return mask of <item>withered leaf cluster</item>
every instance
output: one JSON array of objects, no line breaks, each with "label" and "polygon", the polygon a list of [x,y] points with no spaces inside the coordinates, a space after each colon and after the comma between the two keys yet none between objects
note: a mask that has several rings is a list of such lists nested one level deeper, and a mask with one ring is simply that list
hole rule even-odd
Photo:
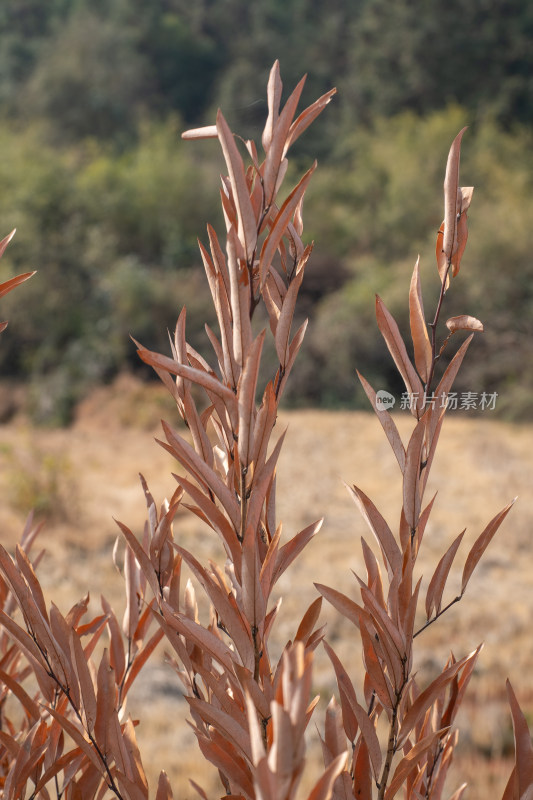
[{"label": "withered leaf cluster", "polygon": [[[141,539],[119,521],[125,552],[113,556],[124,577],[125,610],[121,623],[104,597],[101,612],[87,622],[88,596],[63,615],[54,604],[48,609],[29,550],[38,532],[30,519],[13,558],[0,546],[0,779],[2,798],[147,800],[149,790],[127,702],[129,689],[160,642],[165,640],[169,660],[181,681],[201,755],[217,769],[223,796],[243,800],[290,800],[296,797],[306,766],[306,734],[320,698],[312,698],[312,665],[316,647],[326,648],[339,690],[328,704],[320,736],[324,765],[307,800],[390,800],[400,794],[407,800],[439,800],[445,796],[445,782],[459,734],[453,725],[482,648],[458,659],[453,653],[427,686],[417,680],[416,638],[462,598],[481,557],[511,508],[512,502],[492,518],[463,559],[460,594],[448,598],[447,583],[461,548],[464,531],[455,538],[424,582],[417,563],[435,500],[424,497],[452,387],[472,337],[483,325],[466,313],[446,320],[447,336],[441,343],[438,330],[444,295],[459,271],[467,239],[467,212],[474,189],[458,185],[462,130],[451,145],[444,185],[444,221],[437,237],[436,256],[441,288],[432,322],[426,321],[418,260],[415,265],[408,296],[412,345],[407,346],[396,322],[380,298],[376,298],[377,324],[410,396],[414,429],[404,443],[394,420],[363,376],[359,377],[400,468],[403,488],[396,529],[391,528],[372,500],[358,486],[347,487],[373,537],[361,540],[364,574],[356,575],[357,594],[353,598],[333,587],[316,584],[318,594],[275,659],[271,642],[280,601],[274,601],[273,588],[321,527],[320,519],[287,539],[276,516],[276,469],[285,434],[274,435],[281,398],[304,337],[307,322],[293,331],[296,303],[312,247],[303,241],[303,200],[316,163],[287,191],[284,187],[290,147],[331,101],[333,89],[297,115],[304,78],[282,106],[282,84],[277,61],[268,82],[268,115],[261,139],[262,155],[254,142],[236,138],[219,110],[215,125],[187,132],[184,138],[217,138],[227,166],[220,193],[226,231],[223,241],[211,226],[199,248],[217,317],[217,330],[205,326],[213,357],[209,361],[187,342],[185,309],[180,313],[168,356],[137,347],[142,360],[152,366],[172,395],[187,432],[164,421],[162,445],[178,464],[172,497],[158,506],[142,477],[148,515]],[[527,724],[512,689],[507,685],[516,741],[515,766],[501,800],[522,800],[533,795],[533,752]],[[362,658],[351,676],[328,640],[319,619],[323,598],[355,627]],[[203,563],[174,536],[177,510],[188,510],[219,537],[225,561]],[[439,357],[457,331],[471,331],[437,381]],[[268,336],[278,357],[275,372],[263,384],[262,353]],[[168,800],[174,796],[166,773],[161,773],[154,798]],[[198,586],[210,601],[209,619],[202,620],[197,599]],[[263,303],[269,328],[257,331],[253,312]],[[0,297],[31,276],[29,272],[0,285]],[[466,788],[463,784],[449,800],[460,800]],[[181,581],[184,564],[194,580]],[[0,242],[1,255],[13,235]],[[194,783],[196,792],[206,800],[207,793]]]}]

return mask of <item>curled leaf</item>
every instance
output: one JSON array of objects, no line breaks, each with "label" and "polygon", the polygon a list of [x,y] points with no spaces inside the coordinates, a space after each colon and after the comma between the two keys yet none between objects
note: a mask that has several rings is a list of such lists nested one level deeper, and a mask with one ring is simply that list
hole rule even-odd
[{"label": "curled leaf", "polygon": [[181,138],[185,140],[194,139],[218,138],[218,131],[216,125],[211,125],[198,128],[194,129],[190,129],[186,131],[181,134]]},{"label": "curled leaf", "polygon": [[447,319],[446,324],[447,328],[453,333],[458,330],[468,330],[481,332],[484,330],[483,325],[477,318],[467,315],[460,315]]}]

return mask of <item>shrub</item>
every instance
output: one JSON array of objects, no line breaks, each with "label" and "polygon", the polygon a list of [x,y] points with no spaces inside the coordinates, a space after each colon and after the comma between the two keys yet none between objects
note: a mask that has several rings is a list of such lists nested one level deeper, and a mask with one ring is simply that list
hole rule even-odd
[{"label": "shrub", "polygon": [[[412,402],[413,430],[407,442],[403,442],[385,400],[361,375],[361,381],[401,470],[403,490],[397,531],[393,532],[373,502],[356,486],[347,487],[373,535],[373,544],[361,539],[366,574],[356,576],[360,592],[355,599],[323,584],[278,658],[273,635],[279,603],[273,601],[276,583],[320,529],[319,520],[285,541],[276,516],[276,468],[285,433],[273,441],[278,407],[304,336],[306,321],[293,331],[297,297],[313,246],[303,244],[302,201],[316,164],[310,167],[280,204],[276,199],[285,173],[289,148],[331,100],[331,90],[295,118],[303,80],[280,109],[282,86],[277,61],[268,82],[268,118],[261,138],[266,158],[261,162],[254,142],[243,142],[248,164],[220,111],[214,126],[189,132],[186,138],[217,137],[228,168],[221,194],[226,226],[225,250],[213,228],[208,227],[209,246],[199,245],[217,317],[217,327],[206,327],[215,366],[186,341],[186,310],[181,311],[168,357],[138,345],[141,359],[153,367],[168,389],[189,432],[188,438],[163,421],[164,446],[181,467],[172,496],[159,507],[142,480],[149,514],[141,541],[123,523],[126,608],[121,624],[105,598],[100,615],[84,623],[88,596],[64,615],[53,604],[49,612],[28,552],[35,535],[30,522],[13,558],[0,547],[1,654],[0,677],[4,699],[12,694],[18,714],[3,704],[0,737],[4,797],[147,798],[149,791],[126,700],[138,674],[162,638],[172,650],[174,667],[182,683],[201,755],[218,770],[222,793],[237,800],[282,800],[295,797],[305,770],[306,731],[320,698],[311,699],[313,654],[319,645],[327,649],[339,690],[327,706],[321,738],[325,766],[308,796],[310,800],[350,798],[441,798],[459,732],[452,727],[482,648],[458,659],[453,654],[425,686],[416,675],[416,640],[462,598],[480,560],[513,503],[494,515],[465,557],[459,591],[450,598],[444,592],[464,534],[460,534],[439,560],[427,585],[416,566],[435,498],[423,499],[452,386],[474,334],[484,326],[466,313],[446,320],[444,339],[440,326],[444,296],[458,274],[467,236],[467,212],[473,189],[459,186],[459,158],[463,130],[455,137],[449,154],[444,185],[444,221],[438,234],[436,250],[440,289],[430,323],[426,323],[417,261],[408,292],[414,364],[394,319],[379,296],[376,300],[377,324]],[[363,651],[357,674],[349,675],[318,621],[323,597],[358,630]],[[527,723],[508,685],[517,757],[503,800],[531,797],[533,790],[533,752]],[[226,562],[203,564],[174,538],[173,522],[179,509],[188,509],[219,537]],[[192,581],[180,588],[183,566],[188,567],[212,605],[207,620],[202,619]],[[263,384],[261,358],[267,337],[273,340],[277,364]],[[469,334],[444,370],[439,371],[441,354],[464,330]],[[168,777],[161,772],[155,800],[173,797]],[[257,330],[256,311],[263,304],[269,328]],[[107,629],[109,642],[103,649],[98,644]],[[465,793],[464,784],[451,796],[457,800]]]}]

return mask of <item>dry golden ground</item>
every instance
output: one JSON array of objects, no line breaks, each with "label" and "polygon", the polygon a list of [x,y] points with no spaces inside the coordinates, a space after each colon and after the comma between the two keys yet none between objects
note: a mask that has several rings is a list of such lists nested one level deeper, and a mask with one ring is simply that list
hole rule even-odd
[{"label": "dry golden ground", "polygon": [[[484,640],[485,644],[462,716],[464,730],[453,776],[453,786],[471,779],[468,800],[500,796],[510,768],[501,759],[508,751],[511,731],[504,693],[505,678],[509,676],[525,709],[533,710],[533,540],[533,503],[530,495],[533,472],[533,426],[499,423],[487,412],[478,418],[450,416],[444,426],[427,498],[439,490],[418,566],[427,581],[446,547],[463,528],[467,528],[450,586],[448,599],[453,598],[468,547],[494,514],[518,494],[519,499],[482,561],[462,601],[416,640],[421,681],[437,671],[452,648],[458,658]],[[158,503],[176,486],[170,472],[180,469],[154,441],[160,416],[177,425],[177,416],[160,387],[144,387],[123,376],[113,386],[95,393],[80,407],[76,423],[68,430],[36,430],[20,418],[0,429],[0,527],[3,543],[10,548],[17,540],[31,503],[49,516],[39,542],[48,552],[38,571],[49,600],[54,600],[64,612],[89,589],[95,611],[103,592],[121,618],[123,583],[113,567],[111,553],[118,532],[113,516],[140,534],[146,510],[137,472],[143,472]],[[283,413],[278,420],[279,431],[289,427],[278,471],[278,518],[289,536],[316,519],[325,516],[323,529],[277,587],[285,599],[274,636],[280,649],[294,632],[302,613],[316,596],[314,580],[356,594],[356,583],[351,571],[363,571],[360,544],[365,527],[342,482],[358,484],[373,500],[391,525],[397,527],[401,499],[400,472],[377,420],[370,413],[301,411]],[[185,723],[186,705],[180,696],[180,684],[161,655],[141,678],[129,706],[143,720],[137,732],[150,780],[164,767],[171,776],[177,798],[194,797],[186,779],[191,775],[210,791],[211,772],[197,760],[193,734]],[[323,610],[329,638],[356,681],[361,650],[355,631],[333,611]],[[220,555],[215,537],[195,518],[183,512],[175,525],[175,538],[202,560]],[[334,687],[328,660],[318,651],[315,669],[315,690],[324,698],[315,717],[317,725]],[[396,421],[405,440],[412,424],[408,414],[399,414]],[[311,744],[310,759],[318,765],[319,749]]]}]

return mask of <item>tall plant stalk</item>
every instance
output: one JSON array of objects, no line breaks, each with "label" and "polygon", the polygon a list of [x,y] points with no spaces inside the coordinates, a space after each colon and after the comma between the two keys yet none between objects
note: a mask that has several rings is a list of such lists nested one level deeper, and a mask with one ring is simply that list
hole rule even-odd
[{"label": "tall plant stalk", "polygon": [[[36,571],[41,557],[28,557],[38,531],[30,518],[13,557],[0,545],[0,786],[4,799],[148,800],[149,788],[126,699],[133,684],[163,638],[173,652],[172,662],[183,685],[200,754],[217,769],[222,793],[236,800],[290,800],[296,797],[305,769],[305,735],[319,698],[312,699],[312,661],[317,646],[324,646],[336,677],[338,693],[328,704],[321,741],[325,764],[307,800],[393,800],[400,792],[405,800],[441,800],[458,735],[453,725],[482,646],[458,660],[452,655],[426,687],[416,677],[415,640],[462,598],[480,559],[511,508],[512,502],[489,521],[464,560],[460,593],[446,602],[445,588],[465,531],[442,554],[426,586],[417,564],[435,499],[426,500],[425,493],[452,386],[474,333],[483,330],[481,322],[465,314],[446,320],[447,338],[439,339],[444,295],[459,272],[467,237],[467,213],[473,190],[458,185],[462,130],[451,145],[444,184],[444,221],[437,238],[436,256],[441,285],[432,322],[425,319],[418,261],[408,290],[413,361],[394,319],[379,296],[376,300],[377,323],[412,401],[413,430],[404,444],[392,415],[380,405],[375,391],[361,375],[360,380],[383,428],[403,478],[398,527],[394,531],[371,500],[358,486],[347,486],[373,537],[373,545],[361,538],[365,575],[356,576],[360,592],[354,600],[335,588],[317,584],[318,593],[276,661],[271,643],[279,606],[272,598],[277,582],[320,529],[321,519],[286,539],[276,515],[276,469],[285,435],[273,436],[280,403],[308,323],[292,331],[297,299],[313,245],[304,244],[302,203],[315,163],[279,203],[291,146],[331,101],[333,89],[297,115],[304,78],[281,106],[282,85],[277,61],[268,82],[268,115],[259,147],[234,135],[220,111],[215,125],[186,133],[184,138],[214,137],[222,148],[227,171],[220,185],[226,231],[223,242],[210,225],[200,251],[217,316],[217,329],[205,328],[213,353],[208,361],[187,342],[185,309],[180,313],[168,356],[138,346],[141,359],[153,367],[172,395],[187,432],[163,422],[163,446],[180,465],[171,499],[158,507],[143,478],[148,517],[140,541],[124,523],[117,523],[127,544],[123,558],[113,554],[124,575],[125,611],[121,623],[104,597],[101,613],[84,623],[89,595],[63,615],[53,603],[48,610]],[[533,796],[533,752],[527,722],[508,683],[516,746],[515,765],[501,800],[526,800]],[[323,597],[358,630],[363,659],[351,678],[318,622]],[[174,536],[173,523],[179,508],[193,514],[219,538],[226,560],[204,564]],[[440,356],[458,330],[470,332],[436,383]],[[208,621],[201,619],[193,581],[181,586],[184,563],[211,603]],[[262,384],[262,356],[267,336],[272,340],[278,364]],[[160,773],[155,800],[172,800],[173,792],[167,774]],[[269,327],[257,332],[252,317],[263,303]],[[29,273],[0,284],[0,297],[30,277]],[[15,698],[20,717],[11,717],[4,700]],[[466,788],[463,784],[449,800],[460,800]],[[0,257],[12,237],[0,241]],[[198,794],[207,800],[205,790],[193,783]]]}]

